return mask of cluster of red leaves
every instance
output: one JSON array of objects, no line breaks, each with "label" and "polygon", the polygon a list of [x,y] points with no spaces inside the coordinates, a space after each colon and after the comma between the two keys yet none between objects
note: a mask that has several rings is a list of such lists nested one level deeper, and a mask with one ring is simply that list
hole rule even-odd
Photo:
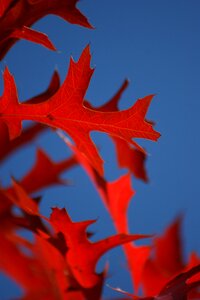
[{"label": "cluster of red leaves", "polygon": [[[94,108],[84,97],[93,72],[90,66],[90,51],[87,45],[77,63],[71,59],[68,75],[60,87],[59,75],[55,73],[48,88],[45,92],[22,103],[18,101],[17,90],[14,79],[7,68],[4,73],[4,92],[0,99],[0,160],[4,161],[8,155],[29,143],[48,127],[62,130],[73,139],[73,145],[63,133],[59,132],[60,137],[72,151],[72,156],[60,162],[54,162],[39,148],[37,152],[37,159],[31,170],[19,181],[12,179],[12,185],[8,188],[0,188],[0,270],[7,274],[23,288],[22,300],[59,300],[85,300],[102,299],[102,288],[106,278],[107,268],[99,274],[95,269],[98,260],[105,252],[122,244],[136,293],[142,285],[144,297],[135,296],[119,289],[126,297],[134,299],[176,300],[199,299],[198,289],[200,285],[200,261],[196,254],[192,253],[189,262],[185,264],[182,255],[182,246],[180,240],[180,219],[171,225],[162,237],[154,238],[152,246],[136,246],[133,241],[150,236],[129,233],[127,222],[127,211],[130,200],[135,193],[131,186],[131,175],[146,182],[147,176],[144,165],[146,157],[145,152],[133,139],[144,138],[156,141],[160,134],[153,129],[153,124],[145,119],[148,108],[153,97],[152,95],[140,99],[129,109],[121,111],[117,107],[122,93],[129,84],[126,80],[112,99],[102,106]],[[65,209],[53,208],[49,219],[40,213],[40,198],[33,198],[34,193],[51,185],[64,183],[60,178],[60,173],[77,165],[81,165],[90,178],[112,218],[118,233],[97,242],[91,242],[87,227],[96,220],[73,222]],[[33,23],[47,14],[55,14],[74,24],[92,28],[87,20],[76,7],[77,0],[5,0],[0,2],[0,57],[2,58],[18,39],[25,39],[41,44],[55,51],[55,48],[47,36],[30,28]],[[90,131],[103,131],[112,138],[115,146],[119,167],[126,168],[128,173],[113,182],[106,181],[103,175],[103,162],[97,149],[90,137]],[[32,233],[32,242],[20,236],[19,231],[24,228]],[[22,131],[22,123],[25,120],[35,121],[34,125]]]}]

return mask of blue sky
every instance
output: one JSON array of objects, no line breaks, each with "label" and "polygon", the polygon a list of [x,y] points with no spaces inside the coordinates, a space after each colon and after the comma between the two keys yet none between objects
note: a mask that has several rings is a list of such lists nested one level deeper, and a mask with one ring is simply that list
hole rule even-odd
[{"label": "blue sky", "polygon": [[[161,233],[172,220],[180,213],[184,213],[183,232],[185,247],[185,255],[192,250],[200,251],[200,241],[198,237],[200,225],[199,212],[199,161],[200,141],[199,137],[200,85],[200,4],[199,0],[186,1],[182,0],[156,0],[96,1],[82,0],[78,6],[89,19],[96,29],[90,30],[66,23],[62,20],[54,16],[47,17],[35,24],[34,28],[47,33],[59,52],[52,52],[38,45],[23,41],[16,44],[1,63],[1,71],[7,65],[15,77],[18,89],[20,101],[26,99],[44,90],[47,86],[54,70],[57,69],[63,81],[67,71],[70,54],[77,60],[86,44],[90,43],[92,55],[92,64],[96,69],[86,96],[94,105],[99,105],[109,99],[115,92],[126,77],[130,80],[130,84],[121,101],[121,109],[126,108],[133,104],[135,100],[149,94],[156,94],[148,114],[148,118],[156,122],[156,128],[162,135],[158,143],[140,141],[147,148],[148,156],[147,168],[150,182],[145,184],[133,179],[133,186],[137,193],[130,205],[129,214],[129,223],[131,231],[135,233]],[[57,205],[61,206],[65,205],[74,220],[98,218],[98,222],[93,228],[96,232],[95,238],[100,238],[114,232],[110,219],[93,187],[82,170],[76,168],[63,176],[72,180],[74,185],[68,188],[64,187],[54,188],[44,192],[42,207],[43,212],[48,215],[52,206]],[[0,178],[3,183],[8,183],[10,174],[19,178],[30,168],[34,161],[35,150],[37,146],[44,148],[55,161],[64,158],[69,152],[56,136],[49,134],[44,134],[22,153],[18,153],[2,165],[0,172]],[[106,255],[103,260],[109,259],[112,277],[107,281],[112,285],[131,290],[130,281],[127,277],[125,262],[120,250],[115,250]],[[113,146],[107,136],[103,134],[95,133],[91,135],[101,148],[101,152],[105,161],[106,175],[108,180],[116,179],[122,172],[117,169]],[[17,291],[8,289],[8,282],[2,279],[5,284],[2,292],[3,296],[2,300],[9,299],[8,295],[14,296]],[[112,294],[106,287],[105,294]],[[2,77],[0,85],[2,91]]]}]

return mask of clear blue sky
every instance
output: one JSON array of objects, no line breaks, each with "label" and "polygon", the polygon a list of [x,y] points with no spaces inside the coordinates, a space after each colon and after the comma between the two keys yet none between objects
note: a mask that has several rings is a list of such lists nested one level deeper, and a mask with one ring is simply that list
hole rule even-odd
[{"label": "clear blue sky", "polygon": [[[20,100],[26,99],[44,90],[47,86],[53,71],[57,69],[63,80],[67,71],[70,54],[77,60],[86,44],[90,43],[93,56],[92,63],[96,68],[87,96],[94,105],[98,105],[109,99],[118,88],[125,78],[130,79],[130,85],[121,102],[121,108],[128,108],[136,99],[152,93],[156,94],[147,118],[156,121],[156,128],[162,135],[158,143],[148,142],[141,142],[146,148],[149,155],[147,165],[150,184],[145,184],[133,179],[133,185],[137,193],[130,206],[129,215],[130,230],[135,233],[161,233],[168,224],[180,213],[184,213],[183,235],[185,244],[185,254],[192,250],[200,251],[199,229],[200,225],[199,183],[200,149],[199,129],[200,91],[200,0],[194,0],[156,0],[96,1],[82,0],[79,7],[89,19],[96,29],[90,30],[66,23],[62,20],[52,16],[47,17],[35,24],[34,28],[47,33],[60,52],[52,52],[38,45],[23,41],[16,44],[1,63],[1,71],[7,65],[16,78]],[[64,187],[52,188],[44,193],[42,211],[48,216],[51,206],[57,205],[61,206],[65,205],[74,220],[98,218],[98,224],[91,229],[96,231],[95,239],[115,233],[110,220],[95,190],[82,170],[77,168],[64,175],[74,182],[74,186],[68,188]],[[32,145],[22,153],[18,153],[14,156],[1,167],[0,176],[2,183],[8,183],[10,173],[18,179],[33,165],[36,146],[42,147],[56,160],[66,157],[66,148],[53,134],[44,134]],[[130,281],[127,277],[125,262],[119,249],[108,253],[103,260],[109,259],[112,277],[107,281],[112,285],[131,290]],[[105,135],[96,133],[92,135],[99,146],[106,163],[106,177],[111,180],[116,178],[122,173],[117,170],[112,143]],[[15,295],[18,290],[8,288],[8,280],[1,279],[5,284],[1,293],[3,300],[9,299],[8,295]],[[105,294],[112,294],[106,287]],[[2,92],[2,77],[0,84]]]}]

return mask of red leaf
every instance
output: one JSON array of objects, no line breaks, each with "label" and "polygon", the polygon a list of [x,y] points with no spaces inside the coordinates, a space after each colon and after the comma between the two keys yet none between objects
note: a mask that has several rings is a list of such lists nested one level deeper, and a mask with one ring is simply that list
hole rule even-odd
[{"label": "red leaf", "polygon": [[76,24],[90,28],[92,28],[85,16],[76,8],[76,4],[78,0],[34,0],[20,0],[12,1],[2,0],[0,6],[0,59],[2,59],[17,40],[21,38],[25,39],[41,44],[46,47],[52,50],[55,50],[54,46],[49,40],[47,36],[42,33],[36,31],[29,28],[37,21],[48,14],[52,14],[56,15],[73,24]]},{"label": "red leaf", "polygon": [[79,163],[83,168],[88,175],[91,181],[94,185],[101,198],[109,212],[118,231],[121,232],[126,233],[128,232],[127,219],[127,211],[129,203],[132,197],[135,193],[131,186],[131,181],[130,174],[123,175],[115,181],[111,182],[106,181],[88,162],[86,158],[78,149],[78,148],[71,144],[68,138],[63,135],[61,132],[58,133],[61,138],[71,150],[74,154],[76,158]]},{"label": "red leaf", "polygon": [[56,163],[51,160],[41,149],[38,149],[37,154],[37,159],[35,164],[33,167],[23,179],[21,179],[20,183],[23,188],[30,194],[54,184],[59,184],[64,182],[60,179],[60,174],[64,171],[76,165],[78,163],[77,162],[74,156],[71,157],[62,161]]},{"label": "red leaf", "polygon": [[14,80],[7,69],[4,74],[5,89],[1,100],[0,111],[0,118],[8,125],[9,133],[11,139],[17,137],[21,132],[21,124],[22,120],[31,120],[43,123],[53,127],[59,128],[64,130],[72,137],[80,151],[86,156],[94,168],[101,174],[103,173],[102,160],[98,153],[96,148],[90,138],[89,134],[91,130],[101,131],[123,139],[130,143],[136,144],[132,140],[133,137],[150,139],[155,141],[159,138],[160,134],[153,129],[151,125],[144,120],[145,115],[153,96],[148,96],[139,100],[129,109],[118,112],[109,112],[105,113],[89,109],[82,105],[84,96],[90,80],[93,71],[90,67],[90,58],[89,47],[86,47],[77,63],[75,63],[71,59],[68,75],[59,91],[47,101],[39,104],[18,104],[17,93]]},{"label": "red leaf", "polygon": [[121,245],[125,243],[139,239],[145,237],[144,235],[132,235],[120,234],[112,236],[100,241],[92,243],[87,238],[86,230],[88,226],[95,222],[94,220],[90,220],[81,222],[72,222],[70,218],[65,209],[54,208],[52,214],[50,218],[50,222],[57,232],[62,232],[65,238],[68,249],[66,254],[66,258],[72,272],[77,281],[85,288],[89,288],[97,284],[99,280],[99,276],[95,272],[95,267],[97,262],[102,255],[106,252],[114,247]]},{"label": "red leaf", "polygon": [[[88,175],[95,187],[106,207],[115,225],[118,232],[123,233],[128,233],[127,215],[127,211],[129,203],[132,197],[135,193],[131,186],[131,181],[130,174],[125,175],[112,182],[108,182],[93,169],[90,165],[87,160],[77,148],[71,144],[69,140],[63,135],[60,132],[59,135],[76,156],[77,160],[83,168]],[[150,246],[136,246],[132,243],[123,246],[127,259],[132,278],[136,290],[138,289],[141,282],[141,278],[144,266],[149,256],[150,252]]]},{"label": "red leaf", "polygon": [[[48,186],[58,183],[62,183],[62,181],[59,177],[62,172],[73,166],[77,164],[77,163],[74,157],[70,157],[70,158],[57,163],[55,163],[49,159],[47,155],[41,150],[38,150],[37,161],[31,171],[18,183],[13,180],[13,186],[7,189],[0,190],[1,201],[0,202],[0,214],[1,216],[0,221],[5,223],[4,219],[9,217],[13,227],[13,221],[15,225],[20,226],[30,229],[35,232],[38,228],[45,229],[41,221],[37,216],[40,216],[38,209],[38,201],[32,200],[28,195]],[[12,204],[14,204],[28,214],[24,217],[18,218],[10,215],[11,211]]]},{"label": "red leaf", "polygon": [[66,251],[66,244],[65,249],[63,253],[63,240],[62,235],[58,234],[57,238],[51,236],[49,232],[37,230],[33,242],[29,242],[20,237],[16,236],[12,231],[0,231],[0,239],[3,244],[0,250],[0,269],[20,284],[25,293],[23,299],[56,300],[66,299],[75,300],[85,300],[83,299],[91,300],[95,299],[100,300],[100,296],[102,292],[102,287],[104,276],[104,274],[100,275],[98,284],[89,289],[85,289],[79,285],[70,270],[67,262],[63,255]]}]

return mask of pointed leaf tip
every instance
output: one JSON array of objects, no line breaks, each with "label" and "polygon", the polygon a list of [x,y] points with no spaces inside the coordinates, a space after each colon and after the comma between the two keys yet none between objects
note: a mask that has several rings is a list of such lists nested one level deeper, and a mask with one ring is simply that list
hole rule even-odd
[{"label": "pointed leaf tip", "polygon": [[78,61],[79,65],[81,63],[88,64],[90,66],[91,61],[91,57],[90,44],[88,44],[83,50],[81,56],[80,56]]}]

